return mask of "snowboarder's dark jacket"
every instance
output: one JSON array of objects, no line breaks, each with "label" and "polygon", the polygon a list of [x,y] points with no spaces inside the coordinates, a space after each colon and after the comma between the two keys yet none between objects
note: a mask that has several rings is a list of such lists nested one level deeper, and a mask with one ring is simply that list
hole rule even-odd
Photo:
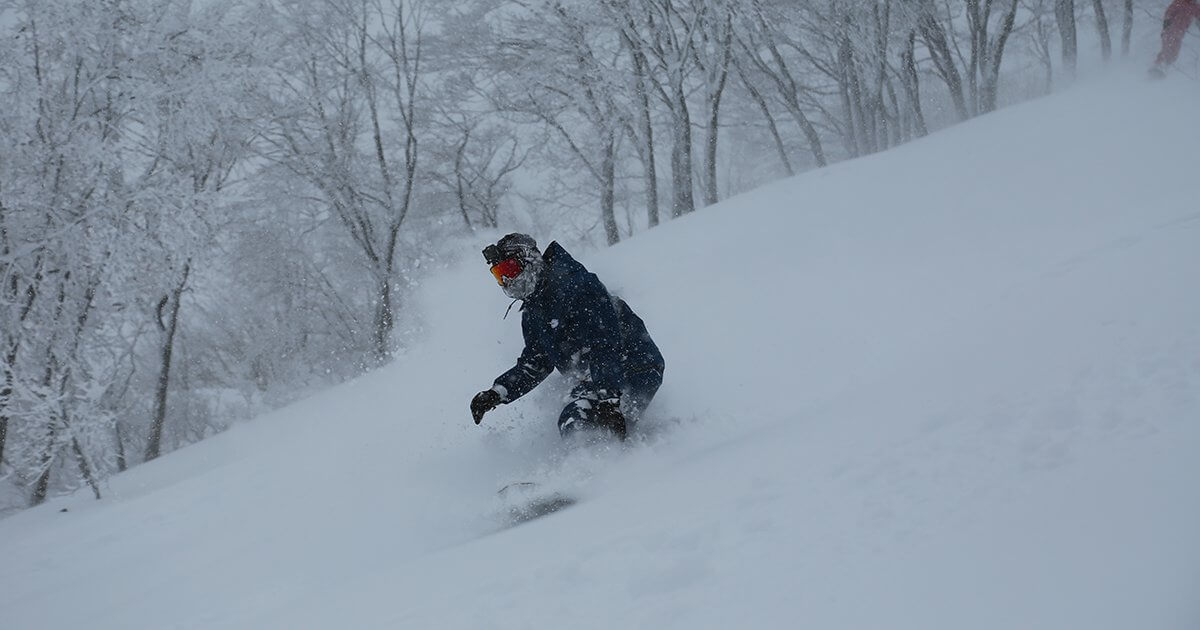
[{"label": "snowboarder's dark jacket", "polygon": [[663,371],[664,359],[648,333],[642,320],[621,300],[612,296],[596,276],[575,260],[556,242],[551,242],[542,257],[546,264],[545,274],[534,293],[524,300],[522,307],[522,325],[525,347],[515,366],[494,380],[506,402],[519,398],[537,386],[555,369],[591,382],[599,399],[618,396],[630,375],[649,370]]}]

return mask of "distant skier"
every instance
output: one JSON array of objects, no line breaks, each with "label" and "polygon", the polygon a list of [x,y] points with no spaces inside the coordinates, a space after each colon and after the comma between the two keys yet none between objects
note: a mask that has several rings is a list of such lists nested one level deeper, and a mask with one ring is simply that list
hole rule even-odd
[{"label": "distant skier", "polygon": [[1150,70],[1151,77],[1160,78],[1165,76],[1166,68],[1177,59],[1185,36],[1190,25],[1195,21],[1200,25],[1200,0],[1173,0],[1165,11],[1161,36],[1162,46],[1154,65]]},{"label": "distant skier", "polygon": [[469,405],[477,425],[486,413],[501,404],[516,400],[540,384],[555,369],[578,381],[558,419],[559,432],[564,438],[583,428],[608,430],[624,441],[628,422],[636,422],[663,382],[664,360],[642,321],[622,299],[612,296],[599,280],[555,241],[541,254],[533,237],[514,232],[482,250],[492,273],[506,295],[522,302],[522,328],[525,346],[515,366],[497,378],[491,388],[476,394]]}]

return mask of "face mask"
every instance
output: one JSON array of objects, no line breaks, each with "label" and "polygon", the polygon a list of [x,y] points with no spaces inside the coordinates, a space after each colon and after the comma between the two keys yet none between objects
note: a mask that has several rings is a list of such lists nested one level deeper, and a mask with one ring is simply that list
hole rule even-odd
[{"label": "face mask", "polygon": [[[513,299],[523,300],[529,297],[536,289],[544,268],[544,262],[539,258],[535,258],[521,265],[517,260],[517,271],[515,276],[509,276],[501,270],[500,275],[496,273],[496,268],[504,265],[509,261],[504,261],[493,267],[493,272],[506,295]],[[509,267],[510,272],[513,267]]]}]

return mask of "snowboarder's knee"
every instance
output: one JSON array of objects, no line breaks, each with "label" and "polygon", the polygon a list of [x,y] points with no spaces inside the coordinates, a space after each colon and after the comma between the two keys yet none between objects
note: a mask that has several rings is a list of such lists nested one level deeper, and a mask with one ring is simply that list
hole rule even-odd
[{"label": "snowboarder's knee", "polygon": [[560,414],[558,425],[560,433],[564,436],[575,430],[583,423],[588,422],[591,416],[591,411],[593,406],[590,400],[581,398],[573,400],[565,406]]},{"label": "snowboarder's knee", "polygon": [[565,438],[583,432],[609,433],[624,441],[626,435],[626,427],[624,419],[618,406],[615,401],[596,401],[588,399],[577,399],[568,404],[561,413],[558,424],[561,437]]}]

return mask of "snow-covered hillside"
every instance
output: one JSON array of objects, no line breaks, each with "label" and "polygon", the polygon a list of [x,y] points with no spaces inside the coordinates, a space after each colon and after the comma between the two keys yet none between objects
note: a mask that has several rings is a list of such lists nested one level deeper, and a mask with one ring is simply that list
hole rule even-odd
[{"label": "snow-covered hillside", "polygon": [[[72,496],[0,521],[0,624],[5,628],[1162,628],[1200,628],[1200,125],[1195,124],[1200,85],[1182,80],[1151,84],[1132,80],[1092,85],[990,115],[896,150],[780,182],[640,235],[612,249],[578,256],[642,315],[667,358],[666,382],[632,446],[624,452],[565,451],[557,442],[555,392],[542,390],[473,424],[466,403],[514,360],[521,347],[518,318],[500,319],[508,304],[473,251],[464,266],[427,285],[418,303],[430,337],[391,366],[112,479],[103,502]],[[514,528],[502,530],[496,488],[531,478],[581,497],[577,506]]]}]

